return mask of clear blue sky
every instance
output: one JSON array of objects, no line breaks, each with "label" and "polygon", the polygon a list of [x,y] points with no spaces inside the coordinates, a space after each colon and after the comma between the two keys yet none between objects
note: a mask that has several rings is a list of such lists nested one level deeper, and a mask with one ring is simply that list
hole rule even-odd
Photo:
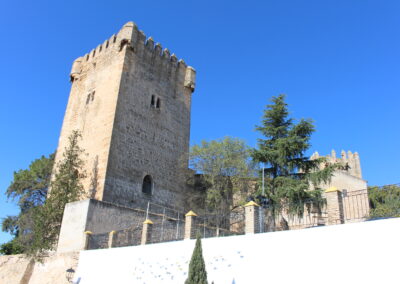
[{"label": "clear blue sky", "polygon": [[[292,116],[299,118],[311,118],[315,120],[317,131],[312,139],[312,151],[318,150],[320,154],[327,154],[332,149],[358,151],[361,158],[363,175],[370,185],[380,185],[400,182],[399,120],[400,104],[400,0],[336,0],[214,1],[25,1],[3,1],[0,5],[0,52],[1,56],[0,83],[1,102],[0,107],[0,218],[17,213],[17,207],[5,198],[4,193],[12,178],[13,171],[27,167],[32,159],[55,151],[70,88],[69,73],[73,59],[83,55],[118,31],[125,22],[134,21],[146,33],[197,70],[197,88],[193,96],[191,143],[218,138],[228,135],[245,139],[250,146],[255,146],[258,135],[253,127],[260,122],[262,111],[271,96],[286,93]],[[9,239],[9,235],[0,233],[0,243]]]}]

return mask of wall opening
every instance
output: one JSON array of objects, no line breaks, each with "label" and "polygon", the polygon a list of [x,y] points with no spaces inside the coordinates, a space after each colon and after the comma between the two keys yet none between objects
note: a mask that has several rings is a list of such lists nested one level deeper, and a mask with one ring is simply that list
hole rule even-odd
[{"label": "wall opening", "polygon": [[160,108],[161,104],[160,100],[161,99],[157,98],[156,107],[158,110]]},{"label": "wall opening", "polygon": [[152,193],[152,179],[150,175],[146,175],[143,180],[142,188],[142,192],[147,195],[151,195]]},{"label": "wall opening", "polygon": [[154,107],[155,105],[155,97],[153,94],[151,97],[151,106]]}]

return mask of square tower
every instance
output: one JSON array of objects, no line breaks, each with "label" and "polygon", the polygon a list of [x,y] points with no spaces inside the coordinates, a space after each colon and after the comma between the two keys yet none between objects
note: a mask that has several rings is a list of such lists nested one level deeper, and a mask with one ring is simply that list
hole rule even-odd
[{"label": "square tower", "polygon": [[146,40],[145,34],[132,22],[127,22],[119,32],[84,56],[75,60],[72,67],[71,76],[72,86],[61,132],[56,157],[56,164],[62,157],[62,153],[68,142],[68,138],[73,130],[78,130],[82,136],[79,145],[86,152],[83,156],[87,177],[84,181],[84,187],[88,197],[130,207],[141,206],[149,201],[164,205],[182,207],[186,185],[186,176],[188,169],[190,126],[191,98],[195,85],[195,70],[184,63],[159,44],[155,44],[151,37]]}]

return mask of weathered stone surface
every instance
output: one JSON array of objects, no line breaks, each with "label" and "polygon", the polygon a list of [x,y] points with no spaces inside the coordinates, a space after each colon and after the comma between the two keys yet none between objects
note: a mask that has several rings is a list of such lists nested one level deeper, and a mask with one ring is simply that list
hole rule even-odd
[{"label": "weathered stone surface", "polygon": [[146,216],[145,211],[116,205],[109,203],[91,199],[86,200],[68,203],[65,209],[63,219],[57,250],[59,252],[65,252],[85,249],[85,236],[84,232],[89,231],[95,234],[107,234],[112,231],[125,229],[133,227],[136,224],[142,224]]},{"label": "weathered stone surface", "polygon": [[[74,62],[71,73],[71,91],[60,137],[56,158],[56,162],[62,158],[63,149],[68,144],[68,137],[73,130],[79,130],[82,134],[80,145],[85,151],[85,170],[88,175],[83,184],[89,197],[130,207],[141,206],[148,201],[171,206],[183,206],[183,196],[186,186],[186,179],[189,145],[191,96],[195,86],[195,71],[181,60],[177,62],[176,57],[170,55],[168,50],[161,51],[161,45],[155,45],[152,39],[147,40],[144,34],[138,30],[134,23],[129,22],[114,36],[88,54],[79,58]],[[143,180],[147,175],[151,176],[151,194],[143,194],[142,189]]]},{"label": "weathered stone surface", "polygon": [[25,271],[27,270],[30,260],[22,255],[12,255],[10,256],[0,256],[0,283],[20,283],[23,277]]},{"label": "weathered stone surface", "polygon": [[61,253],[57,253],[51,252],[48,257],[44,258],[42,263],[38,262],[34,262],[22,255],[0,256],[0,283],[15,284],[52,284],[56,283],[59,284],[68,283],[66,276],[66,270],[70,268],[76,270],[79,257],[79,252]]},{"label": "weathered stone surface", "polygon": [[252,201],[248,202],[245,206],[245,233],[248,234],[260,233],[259,226],[259,214],[258,214],[260,209],[259,205]]},{"label": "weathered stone surface", "polygon": [[330,225],[343,224],[344,222],[344,216],[343,203],[342,194],[337,188],[333,187],[325,191],[325,195],[327,203],[327,224]]},{"label": "weathered stone surface", "polygon": [[[151,242],[168,241],[183,238],[183,229],[184,225],[183,214],[178,212],[163,212],[162,207],[158,213],[155,208],[150,207],[151,211],[147,215],[146,210],[140,209],[136,209],[91,199],[66,204],[57,250],[59,252],[66,252],[85,249],[87,243],[89,249],[96,248],[104,248],[108,247],[109,236],[110,232],[115,231],[113,245],[117,247],[120,246],[135,245],[140,243],[143,223],[147,218],[151,219],[156,226],[153,228],[154,236],[146,242]],[[88,238],[86,243],[87,231],[92,233]],[[162,227],[162,232],[159,231]]]}]

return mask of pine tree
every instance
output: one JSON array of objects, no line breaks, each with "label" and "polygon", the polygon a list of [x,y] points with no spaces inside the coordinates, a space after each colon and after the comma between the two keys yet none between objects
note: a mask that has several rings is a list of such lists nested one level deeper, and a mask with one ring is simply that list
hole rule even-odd
[{"label": "pine tree", "polygon": [[45,202],[48,186],[49,188],[51,174],[54,161],[54,154],[52,154],[47,157],[44,156],[31,162],[28,168],[14,172],[13,179],[5,194],[10,199],[17,202],[20,209],[18,216],[8,216],[2,220],[2,231],[7,232],[15,237],[8,243],[3,244],[0,249],[0,253],[5,254],[16,254],[24,252],[25,248],[29,247],[32,240],[33,214],[34,208],[42,206]]},{"label": "pine tree", "polygon": [[189,266],[189,272],[187,280],[186,279],[185,284],[207,284],[207,274],[205,264],[202,253],[202,248],[200,236],[198,234],[196,241],[195,247],[192,256]]},{"label": "pine tree", "polygon": [[63,159],[58,162],[56,166],[54,178],[51,182],[50,191],[43,206],[37,207],[34,213],[33,240],[31,245],[27,253],[40,258],[46,251],[54,249],[57,242],[61,226],[65,205],[70,202],[76,201],[82,198],[84,194],[84,190],[81,181],[86,175],[82,168],[84,163],[80,156],[83,152],[78,143],[81,136],[78,131],[73,131],[69,138],[69,143],[63,153]]},{"label": "pine tree", "polygon": [[318,185],[329,181],[337,165],[333,165],[325,164],[324,167],[320,167],[320,163],[325,163],[325,158],[320,158],[311,160],[304,154],[311,147],[310,140],[311,136],[315,129],[312,120],[308,119],[302,119],[296,124],[292,118],[288,118],[289,115],[288,106],[285,102],[285,95],[280,95],[277,97],[272,97],[271,102],[264,111],[262,125],[256,128],[266,139],[258,139],[258,149],[254,150],[252,154],[253,159],[258,162],[264,163],[265,166],[264,173],[266,180],[266,196],[269,200],[270,207],[274,216],[278,213],[285,207],[292,214],[303,215],[306,201],[311,201],[322,206],[323,201],[322,192]]}]

